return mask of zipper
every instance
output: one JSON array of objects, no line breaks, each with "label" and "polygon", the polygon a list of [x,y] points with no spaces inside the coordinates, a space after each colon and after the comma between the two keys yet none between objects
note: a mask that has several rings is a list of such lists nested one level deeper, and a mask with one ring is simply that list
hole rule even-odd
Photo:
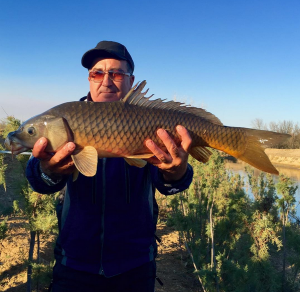
[{"label": "zipper", "polygon": [[105,205],[106,187],[106,177],[105,172],[106,162],[106,158],[103,158],[102,161],[102,188],[101,207],[101,237],[100,252],[101,256],[100,263],[100,269],[99,273],[100,275],[104,275],[103,264],[102,265],[103,254],[104,236],[104,221]]}]

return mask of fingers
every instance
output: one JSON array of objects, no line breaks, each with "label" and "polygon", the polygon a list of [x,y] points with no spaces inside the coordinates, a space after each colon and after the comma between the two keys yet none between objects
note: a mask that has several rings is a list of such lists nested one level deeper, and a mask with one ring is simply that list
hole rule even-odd
[{"label": "fingers", "polygon": [[181,137],[182,142],[181,143],[182,148],[187,152],[189,151],[192,143],[192,139],[189,133],[186,128],[180,125],[179,124],[176,128],[176,129],[178,133]]},{"label": "fingers", "polygon": [[71,142],[69,142],[60,150],[55,153],[55,154],[51,159],[51,164],[57,164],[64,160],[67,156],[71,155],[71,154],[75,149],[75,144]]},{"label": "fingers", "polygon": [[165,152],[159,147],[151,140],[150,139],[146,141],[146,145],[153,153],[160,162],[165,163],[169,163],[173,160],[172,159],[169,155],[176,157],[178,156],[178,150],[176,145],[169,135],[168,134],[164,129],[158,129],[157,133],[159,137],[162,141],[166,147],[170,155]]},{"label": "fingers", "polygon": [[[157,134],[162,141],[166,148],[168,152],[168,153],[165,152],[159,147],[151,140],[149,138],[146,142],[146,145],[149,149],[155,156],[157,161],[156,164],[160,162],[163,163],[167,164],[172,162],[172,161],[180,156],[179,154],[179,150],[172,138],[169,135],[164,129],[157,129]],[[155,161],[155,158],[152,158],[148,161],[151,163]]]},{"label": "fingers", "polygon": [[50,156],[49,155],[49,154],[44,151],[46,147],[48,142],[46,138],[42,137],[36,142],[33,148],[32,153],[33,156],[39,159],[44,159]]},{"label": "fingers", "polygon": [[191,137],[188,132],[184,127],[179,125],[176,129],[181,138],[181,145],[177,146],[175,142],[164,129],[157,130],[157,134],[163,143],[167,152],[166,152],[156,145],[152,140],[148,139],[145,143],[149,150],[156,156],[145,160],[156,166],[161,170],[166,181],[174,181],[178,180],[183,177],[186,172],[187,167],[188,153],[191,146],[192,141]]},{"label": "fingers", "polygon": [[179,157],[179,150],[174,141],[169,135],[166,130],[162,129],[159,129],[157,132],[157,133],[159,137],[162,141],[166,147],[168,151],[171,156],[171,157],[175,158]]},{"label": "fingers", "polygon": [[74,164],[70,156],[75,149],[76,145],[72,142],[67,143],[63,148],[59,150],[53,155],[44,151],[47,145],[47,139],[41,137],[34,146],[33,151],[33,155],[40,160],[40,166],[43,172],[50,176],[69,174],[74,171]]},{"label": "fingers", "polygon": [[155,157],[153,157],[145,160],[155,165],[162,163],[167,163],[171,160],[170,159],[168,156],[168,154],[161,150],[152,140],[148,139],[146,142],[146,145],[151,152],[153,153]]},{"label": "fingers", "polygon": [[146,145],[161,162],[166,163],[170,162],[170,160],[175,159],[181,156],[182,149],[186,154],[189,150],[191,146],[192,142],[191,136],[190,136],[188,131],[183,126],[177,125],[176,129],[181,138],[182,142],[181,143],[181,147],[176,145],[174,141],[169,135],[166,130],[162,129],[157,129],[157,134],[167,149],[167,150],[170,155],[166,153],[161,149],[151,140],[150,139],[146,141]]}]

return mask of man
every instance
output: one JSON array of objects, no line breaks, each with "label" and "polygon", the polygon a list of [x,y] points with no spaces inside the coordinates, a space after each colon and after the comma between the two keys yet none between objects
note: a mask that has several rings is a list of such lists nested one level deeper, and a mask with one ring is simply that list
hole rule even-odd
[{"label": "man", "polygon": [[[51,193],[61,190],[67,183],[67,189],[61,218],[60,233],[56,248],[56,263],[53,273],[53,291],[113,291],[120,292],[124,291],[139,292],[154,291],[154,285],[156,274],[155,256],[156,250],[155,234],[158,212],[158,208],[154,196],[156,187],[162,194],[171,194],[182,191],[188,187],[191,182],[193,173],[191,166],[187,162],[191,139],[186,129],[181,126],[177,126],[177,130],[182,139],[181,146],[177,146],[164,129],[158,129],[157,134],[165,145],[168,152],[164,152],[150,139],[146,141],[146,146],[152,151],[154,156],[148,159],[147,165],[143,169],[127,165],[123,158],[104,158],[99,160],[97,174],[91,178],[80,174],[74,183],[72,177],[75,167],[70,156],[75,147],[74,143],[70,142],[53,155],[44,152],[47,142],[47,138],[41,138],[35,145],[33,149],[33,157],[28,163],[26,173],[28,179],[33,189],[41,193]],[[126,47],[118,43],[109,41],[102,41],[93,49],[85,53],[82,58],[82,65],[89,70],[90,91],[87,96],[81,99],[94,102],[112,102],[120,100],[128,93],[134,82],[134,63]]]}]

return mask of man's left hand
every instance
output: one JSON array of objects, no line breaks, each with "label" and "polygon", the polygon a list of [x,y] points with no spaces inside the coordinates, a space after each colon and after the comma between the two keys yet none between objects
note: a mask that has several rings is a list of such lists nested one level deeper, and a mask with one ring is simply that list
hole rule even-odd
[{"label": "man's left hand", "polygon": [[153,141],[149,139],[146,141],[146,145],[149,149],[155,156],[145,160],[154,165],[158,167],[162,173],[165,181],[169,182],[176,181],[180,180],[184,175],[186,173],[188,161],[188,152],[191,146],[192,140],[187,130],[183,126],[177,125],[176,129],[181,138],[181,145],[177,146],[173,140],[169,135],[164,129],[158,129],[157,134],[167,148],[167,153],[157,146]]}]

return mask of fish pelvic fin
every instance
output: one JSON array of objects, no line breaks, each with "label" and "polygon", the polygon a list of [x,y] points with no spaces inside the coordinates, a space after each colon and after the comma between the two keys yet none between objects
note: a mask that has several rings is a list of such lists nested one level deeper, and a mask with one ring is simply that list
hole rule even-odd
[{"label": "fish pelvic fin", "polygon": [[73,182],[75,182],[77,180],[79,173],[78,169],[76,168],[74,172],[73,173]]},{"label": "fish pelvic fin", "polygon": [[273,147],[283,142],[291,137],[291,136],[287,134],[283,134],[269,131],[256,130],[252,129],[246,129],[246,138],[247,142],[245,150],[241,155],[234,156],[239,159],[253,166],[258,169],[269,173],[278,175],[279,174],[278,170],[274,167],[269,158],[264,152],[265,148]]},{"label": "fish pelvic fin", "polygon": [[209,158],[212,154],[212,152],[205,147],[197,146],[199,147],[193,147],[189,152],[190,155],[194,158],[200,162],[206,163],[209,159]]},{"label": "fish pelvic fin", "polygon": [[76,149],[71,156],[72,159],[76,167],[79,172],[86,176],[91,177],[95,175],[97,171],[98,155],[97,151],[94,147],[90,146],[87,146],[82,149]]},{"label": "fish pelvic fin", "polygon": [[132,166],[136,166],[137,167],[142,168],[148,163],[144,160],[139,158],[132,158],[126,157],[128,158],[124,158],[127,163]]}]

